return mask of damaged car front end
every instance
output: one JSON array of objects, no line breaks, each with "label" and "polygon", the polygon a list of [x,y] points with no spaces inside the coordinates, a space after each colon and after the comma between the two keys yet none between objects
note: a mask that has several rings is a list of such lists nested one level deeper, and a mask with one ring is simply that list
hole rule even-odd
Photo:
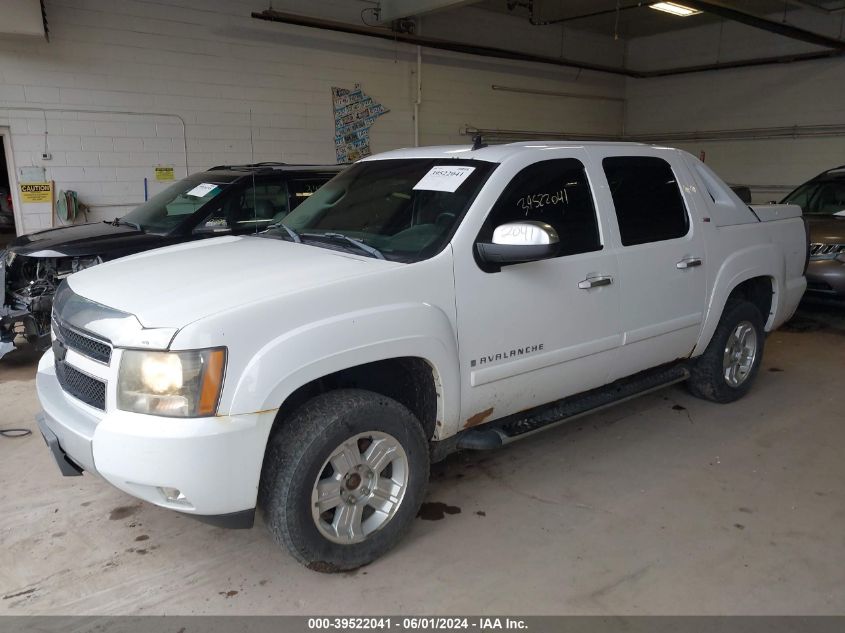
[{"label": "damaged car front end", "polygon": [[0,358],[13,349],[15,337],[21,336],[40,350],[46,350],[50,344],[50,323],[53,298],[60,282],[71,274],[102,263],[100,256],[82,257],[68,257],[56,252],[47,251],[21,255],[12,250],[0,251],[0,279],[4,292],[3,303],[0,307]]}]

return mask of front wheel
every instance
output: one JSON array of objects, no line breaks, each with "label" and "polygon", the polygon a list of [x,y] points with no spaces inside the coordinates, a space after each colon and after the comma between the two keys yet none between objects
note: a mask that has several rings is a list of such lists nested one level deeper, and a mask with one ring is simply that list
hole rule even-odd
[{"label": "front wheel", "polygon": [[410,526],[423,500],[429,474],[428,446],[420,423],[405,406],[382,395],[362,390],[344,389],[320,395],[305,403],[271,440],[264,465],[261,500],[268,528],[275,540],[286,547],[300,562],[317,571],[331,572],[349,570],[368,564],[389,550]]},{"label": "front wheel", "polygon": [[690,378],[687,384],[692,394],[701,398],[721,403],[732,402],[744,396],[750,388],[758,372],[762,357],[765,339],[763,318],[758,308],[752,303],[742,300],[731,300],[726,306],[716,330],[706,350],[692,365]]}]

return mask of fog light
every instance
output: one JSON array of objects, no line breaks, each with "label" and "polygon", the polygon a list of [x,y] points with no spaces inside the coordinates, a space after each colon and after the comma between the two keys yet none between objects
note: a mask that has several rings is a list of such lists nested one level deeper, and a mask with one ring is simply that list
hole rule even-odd
[{"label": "fog light", "polygon": [[165,498],[166,501],[170,503],[174,503],[182,505],[189,505],[188,501],[184,494],[179,489],[168,487],[159,487],[158,489]]}]

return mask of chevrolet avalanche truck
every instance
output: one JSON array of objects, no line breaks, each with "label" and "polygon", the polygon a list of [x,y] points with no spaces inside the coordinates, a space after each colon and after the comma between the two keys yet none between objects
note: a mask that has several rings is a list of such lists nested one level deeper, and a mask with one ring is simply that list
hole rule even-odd
[{"label": "chevrolet avalanche truck", "polygon": [[228,236],[149,251],[73,274],[59,287],[52,315],[52,348],[40,361],[37,377],[40,428],[63,474],[95,473],[131,496],[225,527],[251,527],[258,506],[274,539],[310,568],[322,571],[348,570],[369,563],[392,547],[411,524],[424,498],[431,463],[458,449],[493,449],[597,409],[684,380],[694,395],[723,404],[746,395],[759,370],[766,334],[791,317],[805,289],[808,238],[798,206],[747,207],[708,167],[683,151],[635,144],[537,142],[488,147],[452,146],[398,150],[366,158],[335,177],[274,226],[256,236]]}]

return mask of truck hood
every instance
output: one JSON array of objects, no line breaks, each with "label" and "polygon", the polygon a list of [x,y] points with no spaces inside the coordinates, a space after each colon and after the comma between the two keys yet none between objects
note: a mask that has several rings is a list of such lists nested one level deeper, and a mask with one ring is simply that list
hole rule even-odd
[{"label": "truck hood", "polygon": [[115,226],[102,222],[98,222],[50,229],[19,237],[9,245],[8,249],[19,255],[41,257],[75,257],[100,256],[106,259],[135,253],[164,245],[167,241],[165,236],[147,233],[125,225]]},{"label": "truck hood", "polygon": [[809,222],[811,236],[809,240],[813,243],[838,244],[845,243],[845,218],[825,215],[825,216],[806,214],[804,216]]},{"label": "truck hood", "polygon": [[[363,275],[403,266],[399,263],[367,258],[315,246],[268,238],[226,236],[149,251],[87,269],[68,278],[68,284],[75,293],[102,305],[135,315],[145,328],[179,328],[207,316],[271,298],[275,298]],[[248,315],[245,315],[244,327],[248,327]]]}]

